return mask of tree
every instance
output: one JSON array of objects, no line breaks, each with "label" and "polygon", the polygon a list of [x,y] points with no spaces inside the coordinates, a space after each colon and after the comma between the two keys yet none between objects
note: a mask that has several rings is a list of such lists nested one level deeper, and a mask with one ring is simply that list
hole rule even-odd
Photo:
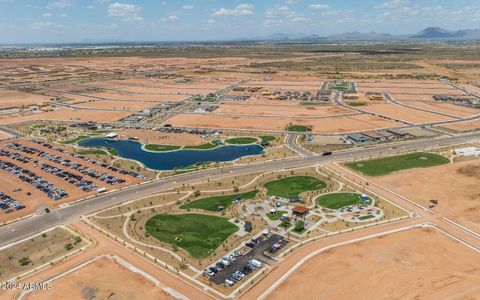
[{"label": "tree", "polygon": [[67,251],[71,250],[73,247],[74,246],[70,243],[68,243],[64,245],[64,249]]},{"label": "tree", "polygon": [[299,221],[295,224],[294,231],[297,232],[301,232],[305,229],[304,225],[305,225],[304,221],[301,220]]}]

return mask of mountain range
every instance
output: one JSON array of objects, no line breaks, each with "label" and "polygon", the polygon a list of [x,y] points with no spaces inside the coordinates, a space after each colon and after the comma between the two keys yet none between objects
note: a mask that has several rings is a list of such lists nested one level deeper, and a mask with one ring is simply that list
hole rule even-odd
[{"label": "mountain range", "polygon": [[465,29],[454,31],[447,30],[439,27],[428,27],[414,34],[402,35],[395,35],[383,33],[371,32],[367,33],[357,32],[349,32],[333,35],[323,37],[315,34],[308,35],[304,34],[292,34],[278,33],[263,37],[259,37],[248,39],[258,41],[262,40],[267,41],[299,41],[297,42],[306,41],[345,41],[347,40],[352,41],[356,40],[361,41],[361,40],[365,41],[396,40],[430,40],[434,39],[441,40],[473,40],[480,39],[480,29]]}]

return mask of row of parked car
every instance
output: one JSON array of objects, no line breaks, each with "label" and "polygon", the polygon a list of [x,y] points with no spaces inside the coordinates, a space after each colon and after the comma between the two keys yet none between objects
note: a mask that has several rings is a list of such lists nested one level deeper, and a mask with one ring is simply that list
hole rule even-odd
[{"label": "row of parked car", "polygon": [[9,213],[14,211],[15,210],[19,210],[25,208],[23,204],[7,195],[2,192],[0,192],[0,209],[2,209],[5,213]]},{"label": "row of parked car", "polygon": [[39,165],[43,171],[52,174],[69,183],[79,188],[83,191],[88,193],[95,190],[98,186],[93,181],[85,179],[83,176],[75,174],[57,167],[47,164],[43,163],[39,163]]},{"label": "row of parked car", "polygon": [[110,185],[116,185],[125,182],[125,180],[112,175],[106,173],[102,173],[98,170],[93,168],[89,168],[83,165],[57,155],[48,153],[48,152],[38,149],[32,147],[28,147],[18,143],[12,143],[7,145],[10,149],[23,152],[28,154],[35,155],[42,158],[69,168],[79,172],[84,175],[100,180]]},{"label": "row of parked car", "polygon": [[22,181],[33,186],[39,190],[45,193],[50,198],[54,200],[58,200],[69,196],[64,190],[49,182],[40,176],[31,171],[17,165],[13,163],[5,161],[0,159],[0,169],[8,172],[12,174],[18,178]]},{"label": "row of parked car", "polygon": [[230,266],[232,262],[236,260],[236,258],[242,255],[243,254],[239,251],[234,251],[233,255],[225,256],[219,260],[213,265],[210,267],[204,270],[204,275],[208,276],[206,277],[211,277],[218,273],[220,271]]},{"label": "row of parked car", "polygon": [[11,152],[7,150],[1,149],[0,150],[0,156],[4,156],[16,161],[18,161],[22,163],[27,163],[31,161],[33,159],[19,153]]},{"label": "row of parked car", "polygon": [[270,246],[269,251],[271,254],[275,254],[276,253],[286,246],[288,243],[289,242],[283,239],[281,239],[277,241],[277,242]]},{"label": "row of parked car", "polygon": [[225,280],[224,284],[226,285],[224,286],[231,287],[235,285],[235,283],[236,283],[242,280],[256,269],[261,268],[263,264],[263,263],[257,260],[253,259],[250,259],[248,263],[243,266],[241,270],[238,270],[233,273],[230,277],[230,278]]},{"label": "row of parked car", "polygon": [[77,158],[93,164],[119,174],[126,175],[143,180],[144,181],[148,181],[152,179],[142,174],[138,173],[134,171],[128,171],[114,167],[106,163],[100,162],[83,155],[78,154],[74,153],[70,153],[66,150],[50,144],[45,142],[41,140],[33,139],[32,142],[42,146],[59,152],[65,154],[70,154],[73,158]]}]

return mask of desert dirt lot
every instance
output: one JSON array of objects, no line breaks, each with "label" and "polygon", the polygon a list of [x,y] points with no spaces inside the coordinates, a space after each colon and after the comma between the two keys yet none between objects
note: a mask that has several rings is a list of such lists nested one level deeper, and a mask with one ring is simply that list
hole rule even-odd
[{"label": "desert dirt lot", "polygon": [[131,114],[131,112],[111,111],[105,111],[83,110],[66,108],[62,108],[57,110],[46,112],[31,114],[13,115],[5,116],[7,115],[0,116],[0,123],[6,124],[27,121],[49,120],[58,121],[82,121],[89,122],[87,121],[98,122],[113,122],[123,118]]},{"label": "desert dirt lot", "polygon": [[167,133],[156,131],[150,130],[146,130],[126,129],[118,132],[119,136],[125,135],[129,137],[138,137],[139,141],[140,141],[146,144],[155,144],[178,145],[201,145],[209,142],[208,140],[203,138],[199,135],[195,134],[183,133]]},{"label": "desert dirt lot", "polygon": [[231,114],[254,115],[264,115],[287,116],[291,117],[294,116],[323,117],[355,113],[355,111],[336,106],[306,106],[302,105],[294,106],[284,106],[280,105],[276,106],[272,105],[238,105],[222,104],[215,110],[215,114]]},{"label": "desert dirt lot", "polygon": [[468,121],[442,125],[441,127],[453,130],[459,132],[463,132],[472,131],[480,129],[480,120],[475,120],[471,121]]},{"label": "desert dirt lot", "polygon": [[280,118],[256,117],[239,117],[237,116],[233,117],[210,114],[180,114],[164,122],[174,126],[218,128],[257,130],[284,131],[289,124],[312,126],[312,132],[317,133],[343,133],[355,131],[369,130],[399,126],[399,123],[381,118],[365,115],[361,115],[346,117],[340,117],[320,119]]},{"label": "desert dirt lot", "polygon": [[[480,291],[480,261],[477,253],[436,230],[431,228],[425,229],[413,229],[367,240],[331,249],[314,256],[298,269],[269,295],[267,299],[413,299],[453,299],[473,299]],[[415,243],[407,242],[415,239]]]},{"label": "desert dirt lot", "polygon": [[414,101],[404,101],[403,103],[410,106],[428,110],[436,112],[443,113],[458,117],[463,118],[475,115],[480,114],[480,110],[478,109],[470,108],[458,105],[447,103],[436,102]]},{"label": "desert dirt lot", "polygon": [[361,108],[363,110],[374,113],[390,116],[397,119],[409,122],[415,124],[419,124],[431,122],[448,121],[453,119],[448,117],[425,112],[403,107],[397,105],[386,103],[380,104],[371,104]]},{"label": "desert dirt lot", "polygon": [[0,131],[0,140],[4,140],[13,137],[11,136],[6,133]]},{"label": "desert dirt lot", "polygon": [[443,215],[477,231],[480,230],[480,187],[480,159],[472,160],[434,167],[408,170],[385,176],[371,178],[371,180],[408,198],[416,202],[425,207],[429,207],[429,200],[436,199],[440,203],[432,210],[441,212]]},{"label": "desert dirt lot", "polygon": [[37,291],[27,294],[26,299],[80,299],[165,299],[176,299],[164,291],[152,281],[140,274],[128,269],[113,259],[105,256],[93,261],[92,261],[71,273],[57,279],[52,282],[53,289],[45,291]]},{"label": "desert dirt lot", "polygon": [[148,102],[126,101],[114,101],[106,100],[102,101],[94,101],[74,104],[77,107],[93,109],[107,109],[122,110],[141,111],[152,107],[156,105],[156,103]]},{"label": "desert dirt lot", "polygon": [[15,107],[19,107],[24,106],[41,104],[49,101],[51,98],[41,95],[32,94],[1,88],[0,89],[0,109]]}]

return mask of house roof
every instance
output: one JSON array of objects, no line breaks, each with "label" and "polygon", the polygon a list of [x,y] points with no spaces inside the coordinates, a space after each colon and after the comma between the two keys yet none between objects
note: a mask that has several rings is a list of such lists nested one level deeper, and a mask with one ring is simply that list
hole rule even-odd
[{"label": "house roof", "polygon": [[297,206],[292,209],[292,212],[300,214],[303,214],[309,211],[309,209],[307,207],[303,206]]}]

